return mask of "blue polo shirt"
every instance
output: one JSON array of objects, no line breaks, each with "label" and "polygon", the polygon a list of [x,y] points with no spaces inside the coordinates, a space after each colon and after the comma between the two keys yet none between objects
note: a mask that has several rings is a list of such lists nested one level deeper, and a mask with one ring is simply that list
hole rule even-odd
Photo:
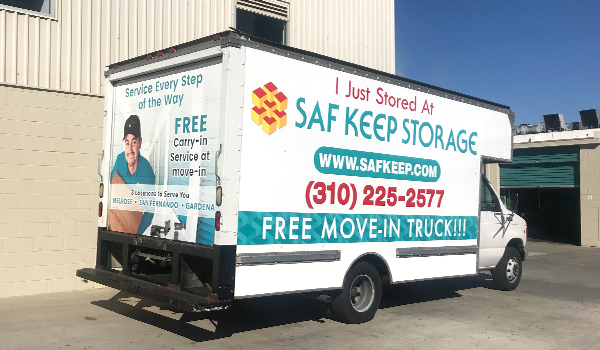
[{"label": "blue polo shirt", "polygon": [[[125,158],[125,152],[123,152],[118,155],[110,177],[111,183],[115,173],[119,174],[125,183],[132,185],[140,184],[149,185],[155,185],[155,176],[151,166],[147,159],[140,155],[137,168],[135,174],[130,174],[128,169],[127,162]],[[138,227],[137,234],[143,234],[151,223],[154,215],[152,207],[150,212],[146,211],[143,214],[140,223]]]},{"label": "blue polo shirt", "polygon": [[155,185],[155,176],[151,166],[147,159],[140,155],[137,168],[135,174],[130,174],[128,169],[127,162],[125,158],[125,152],[123,152],[118,155],[110,177],[112,182],[115,172],[119,174],[126,184],[140,184]]}]

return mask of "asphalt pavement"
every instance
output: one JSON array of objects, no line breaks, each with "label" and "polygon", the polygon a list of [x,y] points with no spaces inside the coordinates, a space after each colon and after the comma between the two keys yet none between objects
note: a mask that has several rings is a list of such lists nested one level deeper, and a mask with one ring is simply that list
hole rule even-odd
[{"label": "asphalt pavement", "polygon": [[600,248],[588,248],[547,242],[529,242],[530,257],[524,264],[524,275],[517,290],[510,292],[494,290],[489,273],[475,276],[394,285],[385,290],[381,307],[372,321],[358,325],[347,325],[331,319],[327,303],[310,295],[276,296],[239,301],[232,310],[195,314],[183,314],[162,305],[107,288],[92,290],[0,299],[0,349],[271,349],[346,349],[351,348],[406,349],[600,349]]}]

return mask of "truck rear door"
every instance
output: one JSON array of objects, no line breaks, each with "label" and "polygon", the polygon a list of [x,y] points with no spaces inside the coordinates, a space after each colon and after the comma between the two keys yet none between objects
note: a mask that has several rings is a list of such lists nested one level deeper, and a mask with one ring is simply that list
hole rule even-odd
[{"label": "truck rear door", "polygon": [[114,82],[109,109],[110,126],[110,143],[105,149],[109,159],[104,181],[108,190],[106,227],[112,231],[211,245],[213,244],[215,227],[216,156],[220,146],[219,134],[221,79],[221,59],[213,59],[161,70],[147,75],[135,74]]}]

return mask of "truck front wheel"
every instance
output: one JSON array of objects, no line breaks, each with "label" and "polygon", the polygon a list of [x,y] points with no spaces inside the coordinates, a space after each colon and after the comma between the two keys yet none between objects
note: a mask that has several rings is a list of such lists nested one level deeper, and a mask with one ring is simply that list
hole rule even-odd
[{"label": "truck front wheel", "polygon": [[518,285],[520,281],[522,273],[522,261],[521,256],[517,249],[513,247],[507,247],[502,258],[500,260],[497,265],[492,271],[492,275],[494,284],[498,289],[506,291],[514,290]]},{"label": "truck front wheel", "polygon": [[359,262],[350,269],[344,279],[341,293],[336,297],[332,301],[331,307],[334,314],[338,319],[345,323],[355,324],[370,321],[374,316],[379,307],[381,299],[382,291],[381,277],[374,266],[366,262]]}]

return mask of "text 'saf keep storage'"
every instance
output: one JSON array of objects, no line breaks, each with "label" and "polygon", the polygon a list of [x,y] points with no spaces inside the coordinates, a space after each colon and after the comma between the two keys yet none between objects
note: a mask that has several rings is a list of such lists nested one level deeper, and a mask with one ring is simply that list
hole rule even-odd
[{"label": "text 'saf keep storage'", "polygon": [[106,97],[102,156],[99,161],[100,187],[97,268],[78,270],[78,276],[163,302],[191,312],[230,307],[232,299],[319,290],[332,295],[332,309],[337,318],[352,324],[372,319],[381,299],[382,277],[394,283],[477,274],[480,270],[491,270],[497,286],[508,291],[518,286],[526,253],[526,223],[507,209],[482,175],[483,162],[511,161],[512,112],[505,106],[296,49],[275,45],[229,31],[114,65],[106,72]]}]

